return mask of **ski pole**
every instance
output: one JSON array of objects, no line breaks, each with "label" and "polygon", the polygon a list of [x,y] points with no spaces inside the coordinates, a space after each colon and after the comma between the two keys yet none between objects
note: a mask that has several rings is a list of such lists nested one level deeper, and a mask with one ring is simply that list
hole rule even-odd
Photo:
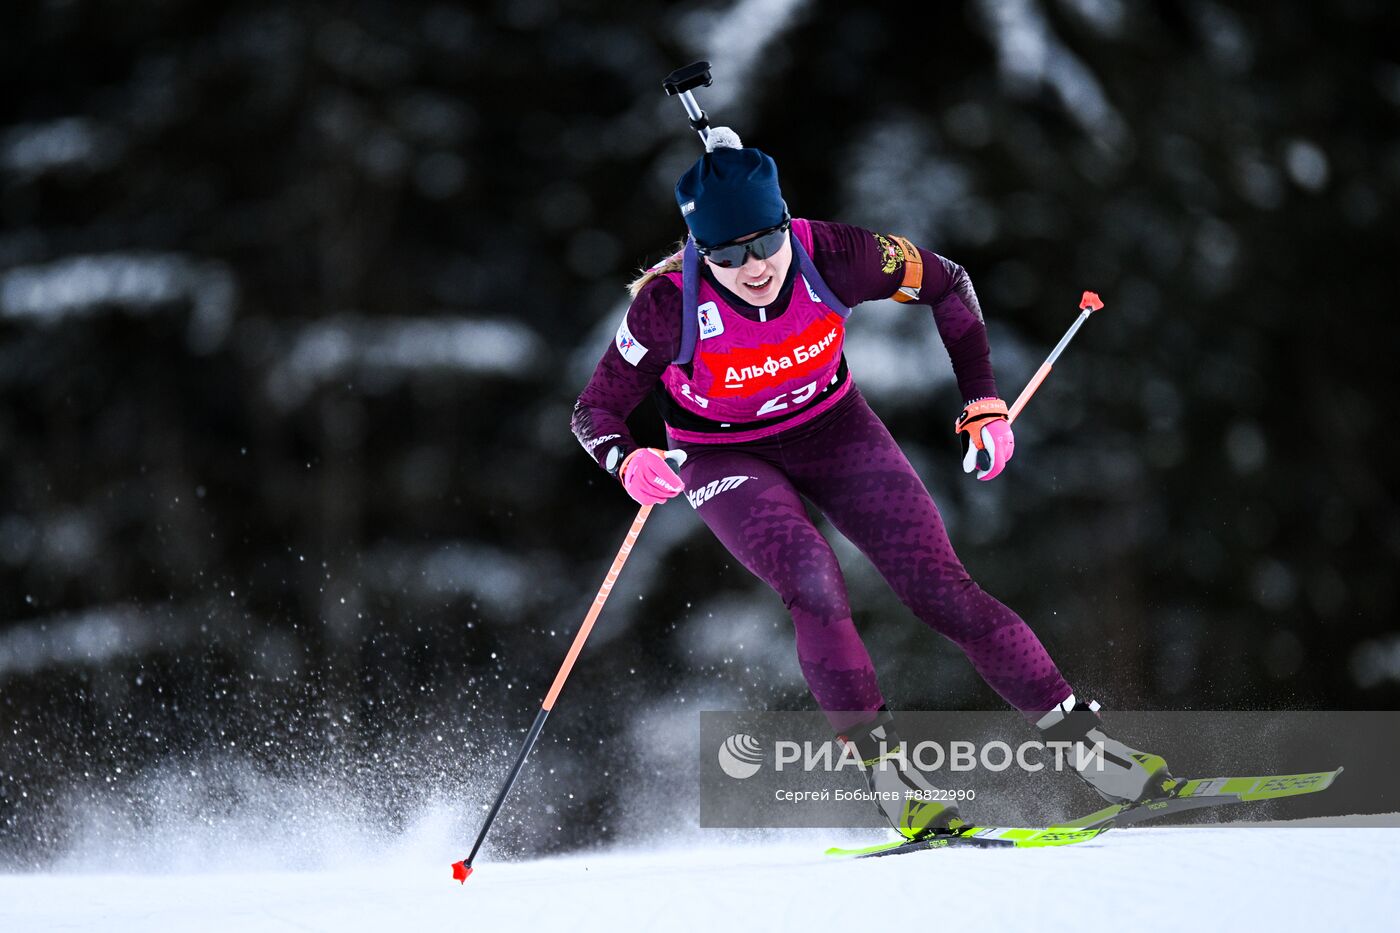
[{"label": "ski pole", "polygon": [[[649,504],[641,506],[558,672],[528,733],[518,756],[492,806],[468,856],[452,865],[453,878],[463,884],[473,870],[472,863],[528,756],[539,737],[545,722],[589,635],[653,507]],[[684,453],[676,451],[668,461],[677,471],[684,462]]]},{"label": "ski pole", "polygon": [[[1008,422],[1014,422],[1022,410],[1052,370],[1054,364],[1077,332],[1094,311],[1102,309],[1104,305],[1097,293],[1085,290],[1082,295],[1080,305],[1081,313],[1054,348],[1009,409]],[[977,453],[978,469],[987,470],[991,468],[991,456],[984,448]]]},{"label": "ski pole", "polygon": [[669,96],[679,96],[690,120],[690,125],[699,135],[703,143],[708,143],[709,127],[708,116],[699,106],[691,92],[694,88],[711,85],[710,65],[708,61],[698,61],[674,71],[663,80],[663,87]]}]

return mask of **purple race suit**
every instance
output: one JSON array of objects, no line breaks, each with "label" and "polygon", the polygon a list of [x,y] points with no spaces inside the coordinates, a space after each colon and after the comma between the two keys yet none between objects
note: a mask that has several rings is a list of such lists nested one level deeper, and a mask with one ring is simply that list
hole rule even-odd
[{"label": "purple race suit", "polygon": [[[890,298],[903,281],[905,257],[900,246],[882,235],[844,224],[793,220],[794,259],[779,295],[767,308],[754,308],[718,284],[700,262],[695,348],[689,363],[674,363],[682,347],[683,284],[681,273],[659,274],[634,299],[573,412],[573,430],[580,443],[600,462],[610,447],[636,448],[625,419],[649,393],[666,421],[669,446],[685,449],[689,456],[681,471],[687,501],[734,557],[777,592],[793,618],[799,664],[816,700],[838,732],[869,719],[884,703],[870,658],[852,620],[844,580],[831,546],[810,520],[803,500],[814,504],[873,564],[916,617],[959,646],[979,673],[1008,703],[1033,718],[1066,698],[1072,690],[1024,620],[976,585],[950,545],[939,511],[924,485],[852,380],[841,351],[848,308],[865,301]],[[965,401],[997,395],[980,307],[964,269],[943,257],[920,248],[925,273],[918,303],[929,304]],[[799,263],[799,245],[809,259]]]}]

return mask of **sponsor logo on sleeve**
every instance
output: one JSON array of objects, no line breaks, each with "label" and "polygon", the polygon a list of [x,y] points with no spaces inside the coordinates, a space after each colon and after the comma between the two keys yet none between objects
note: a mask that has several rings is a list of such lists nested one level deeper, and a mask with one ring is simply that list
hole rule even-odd
[{"label": "sponsor logo on sleeve", "polygon": [[694,200],[688,201],[681,205],[681,212],[683,216],[687,216],[694,211],[696,206]]},{"label": "sponsor logo on sleeve", "polygon": [[649,350],[633,337],[628,327],[625,315],[616,334],[615,343],[620,353],[629,364],[637,366]]},{"label": "sponsor logo on sleeve", "polygon": [[589,441],[583,445],[590,454],[600,445],[608,441],[620,439],[620,434],[609,434]]},{"label": "sponsor logo on sleeve", "polygon": [[724,331],[724,324],[716,303],[711,300],[700,305],[697,309],[700,331],[699,335],[702,340],[721,335]]}]

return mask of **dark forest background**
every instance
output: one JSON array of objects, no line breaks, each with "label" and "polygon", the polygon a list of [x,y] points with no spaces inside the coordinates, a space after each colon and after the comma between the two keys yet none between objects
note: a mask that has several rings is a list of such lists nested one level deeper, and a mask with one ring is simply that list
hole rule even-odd
[{"label": "dark forest background", "polygon": [[[1016,460],[994,484],[963,476],[951,424],[961,405],[927,309],[876,302],[856,312],[847,345],[855,378],[922,472],[974,577],[1031,622],[1078,690],[1113,708],[1393,708],[1400,700],[1396,401],[1396,265],[1400,231],[1400,15],[1384,0],[1263,4],[1073,0],[936,3],[921,20],[892,5],[760,0],[643,5],[549,0],[306,3],[30,0],[0,7],[0,858],[29,866],[66,853],[101,814],[114,839],[155,824],[170,810],[215,828],[268,787],[315,787],[390,828],[437,799],[474,829],[636,510],[571,438],[569,409],[625,309],[624,284],[684,232],[670,189],[700,146],[659,82],[673,67],[708,57],[716,73],[700,104],[777,159],[794,213],[900,233],[965,265],[983,300],[1002,394],[1013,398],[1094,288],[1105,300],[1019,423]],[[622,833],[634,786],[671,780],[699,708],[809,709],[782,604],[735,565],[681,500],[656,511],[548,728],[502,839],[568,846]],[[855,609],[894,707],[1000,708],[957,651],[912,619],[858,554],[840,544]],[[659,443],[659,420],[639,409],[637,435]],[[279,818],[296,820],[298,798],[274,794]]]}]

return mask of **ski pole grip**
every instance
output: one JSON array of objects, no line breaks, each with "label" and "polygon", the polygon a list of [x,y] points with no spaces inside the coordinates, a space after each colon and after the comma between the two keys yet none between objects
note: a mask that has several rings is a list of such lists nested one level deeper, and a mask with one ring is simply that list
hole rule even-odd
[{"label": "ski pole grip", "polygon": [[672,450],[666,452],[664,459],[678,474],[680,469],[687,460],[687,455],[685,451],[681,450]]},{"label": "ski pole grip", "polygon": [[675,70],[663,80],[663,86],[668,96],[674,96],[697,88],[711,85],[710,63],[706,61],[698,61]]}]

